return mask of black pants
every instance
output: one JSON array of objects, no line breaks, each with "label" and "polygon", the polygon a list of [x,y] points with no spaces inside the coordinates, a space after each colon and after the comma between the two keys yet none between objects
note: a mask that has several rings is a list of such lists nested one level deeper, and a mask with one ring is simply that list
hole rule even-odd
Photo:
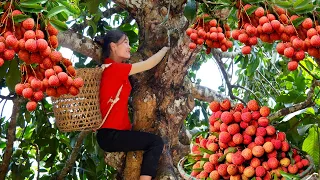
[{"label": "black pants", "polygon": [[140,150],[144,150],[143,159],[140,175],[148,175],[154,177],[156,176],[156,171],[158,166],[158,162],[163,149],[164,144],[162,138],[154,134],[149,133],[145,132],[133,131],[125,131],[112,129],[108,129],[104,128],[98,130],[96,138],[99,145],[104,151],[109,152],[117,152],[122,151],[124,152]]}]

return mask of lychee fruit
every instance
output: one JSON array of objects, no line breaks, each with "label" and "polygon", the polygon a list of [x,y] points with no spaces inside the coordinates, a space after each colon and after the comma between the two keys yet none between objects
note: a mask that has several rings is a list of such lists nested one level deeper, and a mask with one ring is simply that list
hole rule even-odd
[{"label": "lychee fruit", "polygon": [[26,88],[24,89],[23,89],[22,93],[23,97],[27,99],[32,97],[33,93],[33,92],[32,88]]},{"label": "lychee fruit", "polygon": [[32,111],[34,111],[36,109],[37,105],[38,104],[34,101],[29,101],[26,105],[26,109],[31,112]]},{"label": "lychee fruit", "polygon": [[227,142],[231,141],[232,137],[231,136],[228,132],[221,132],[219,135],[219,140],[223,143],[229,143]]},{"label": "lychee fruit", "polygon": [[267,127],[269,124],[269,119],[265,117],[260,117],[258,120],[258,122],[259,126],[263,127]]},{"label": "lychee fruit", "polygon": [[263,155],[265,151],[263,147],[258,145],[258,146],[253,147],[252,149],[252,153],[255,157],[259,157],[263,156]]},{"label": "lychee fruit", "polygon": [[230,100],[227,99],[223,100],[220,104],[221,110],[226,111],[230,109],[231,107],[231,105]]},{"label": "lychee fruit", "polygon": [[241,155],[241,151],[239,151],[235,153],[232,155],[232,163],[236,165],[241,165],[245,160],[243,156]]},{"label": "lychee fruit", "polygon": [[256,171],[256,176],[261,177],[263,177],[266,173],[266,171],[264,167],[262,166],[258,166],[255,171]]},{"label": "lychee fruit", "polygon": [[241,118],[244,122],[248,122],[247,123],[251,121],[252,117],[251,113],[250,112],[246,112],[241,114]]},{"label": "lychee fruit", "polygon": [[248,110],[255,111],[259,110],[259,105],[257,101],[255,100],[251,100],[247,103],[247,107],[250,109]]},{"label": "lychee fruit", "polygon": [[228,125],[229,124],[233,121],[233,114],[227,111],[223,111],[225,112],[222,112],[221,117],[221,121]]},{"label": "lychee fruit", "polygon": [[289,71],[293,71],[297,69],[298,67],[298,62],[296,61],[290,61],[287,66],[287,67]]},{"label": "lychee fruit", "polygon": [[34,20],[32,18],[28,18],[22,22],[22,27],[27,30],[29,30],[33,29],[33,28],[35,24]]},{"label": "lychee fruit", "polygon": [[214,169],[214,165],[210,162],[206,162],[203,166],[204,171],[208,173],[212,172]]},{"label": "lychee fruit", "polygon": [[245,160],[251,160],[252,158],[252,151],[248,148],[244,148],[246,149],[242,150],[241,154]]},{"label": "lychee fruit", "polygon": [[212,101],[209,105],[209,107],[212,112],[216,112],[220,110],[220,106],[219,102],[215,101]]}]

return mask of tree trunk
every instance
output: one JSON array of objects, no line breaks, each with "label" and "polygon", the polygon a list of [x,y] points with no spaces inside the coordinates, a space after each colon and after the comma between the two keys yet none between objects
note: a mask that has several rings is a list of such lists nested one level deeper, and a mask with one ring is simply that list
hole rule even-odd
[{"label": "tree trunk", "polygon": [[[185,0],[156,1],[146,0],[135,1],[127,0],[118,0],[114,2],[129,12],[131,16],[137,21],[139,28],[139,39],[140,45],[138,51],[130,58],[130,63],[136,62],[142,59],[146,59],[159,50],[164,46],[170,45],[171,48],[164,59],[154,68],[146,72],[135,75],[131,77],[133,102],[132,103],[134,111],[133,116],[134,123],[133,130],[150,132],[161,136],[166,144],[159,162],[159,167],[156,179],[178,179],[179,176],[175,167],[180,159],[189,152],[189,145],[185,142],[180,143],[179,136],[180,131],[187,116],[193,109],[195,105],[194,100],[194,96],[208,100],[212,100],[223,97],[202,87],[192,85],[186,78],[187,71],[193,63],[200,48],[191,51],[188,47],[190,41],[184,32],[189,25],[182,13]],[[101,56],[97,55],[101,50],[92,42],[86,38],[80,37],[69,32],[65,32],[59,36],[59,43],[63,46],[68,47],[78,52],[97,59]],[[135,180],[139,179],[143,152],[127,152],[124,174],[117,177],[127,180]],[[121,172],[121,166],[119,162],[124,156],[113,159]],[[89,55],[86,50],[88,46],[94,49],[94,53]],[[169,14],[169,18],[165,20],[166,14]],[[81,42],[85,43],[85,46],[81,46]],[[214,97],[202,97],[210,95]],[[70,44],[77,44],[71,47]],[[66,36],[71,38],[63,38]],[[108,164],[108,157],[106,161]]]}]

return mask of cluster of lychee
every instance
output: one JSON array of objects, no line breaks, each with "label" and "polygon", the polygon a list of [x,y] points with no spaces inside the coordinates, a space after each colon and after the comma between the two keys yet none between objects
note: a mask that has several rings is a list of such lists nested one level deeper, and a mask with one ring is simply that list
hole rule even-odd
[{"label": "cluster of lychee", "polygon": [[[296,150],[290,147],[289,143],[286,139],[286,134],[282,132],[277,132],[274,126],[270,125],[267,117],[271,111],[267,106],[259,107],[257,101],[251,100],[247,103],[247,107],[240,103],[231,108],[229,99],[221,102],[214,101],[210,103],[210,108],[213,113],[210,117],[209,122],[210,125],[209,130],[210,132],[208,137],[198,136],[192,145],[191,150],[191,156],[194,160],[192,167],[191,176],[198,178],[211,178],[211,180],[227,179],[236,180],[245,179],[243,180],[254,178],[258,180],[261,179],[267,180],[274,179],[275,175],[278,178],[284,178],[280,173],[281,171],[292,174],[297,174],[303,172],[309,165],[309,161]],[[289,152],[293,152],[291,157]]]},{"label": "cluster of lychee", "polygon": [[83,80],[80,78],[75,78],[75,70],[70,60],[63,57],[60,51],[56,51],[58,44],[57,36],[59,31],[48,22],[45,25],[41,30],[40,24],[35,24],[35,20],[32,18],[28,18],[20,23],[13,22],[13,17],[23,13],[19,10],[14,10],[14,6],[7,3],[4,8],[5,12],[0,18],[3,25],[0,29],[0,67],[2,66],[5,60],[10,61],[14,59],[16,55],[23,62],[19,63],[21,74],[21,83],[18,83],[15,87],[15,92],[20,95],[29,100],[26,106],[27,110],[34,111],[37,106],[37,102],[41,101],[44,96],[43,91],[49,96],[58,97],[61,95],[68,94],[77,95],[79,92],[79,88],[83,86]]},{"label": "cluster of lychee", "polygon": [[220,23],[215,19],[208,20],[206,19],[210,17],[208,15],[204,15],[197,19],[196,23],[186,30],[186,33],[189,37],[193,41],[189,43],[189,47],[190,49],[194,49],[198,46],[196,45],[201,45],[205,44],[207,48],[205,53],[209,54],[211,52],[211,48],[219,48],[223,51],[225,52],[226,51],[233,46],[233,42],[228,39],[231,37],[231,33],[229,25]]},{"label": "cluster of lychee", "polygon": [[277,52],[285,57],[290,58],[290,62],[288,64],[288,70],[292,71],[297,69],[299,61],[304,60],[306,51],[311,56],[318,58],[320,58],[320,26],[313,23],[312,18],[307,18],[300,24],[295,27],[293,23],[299,16],[297,15],[290,15],[285,9],[275,6],[270,9],[265,9],[262,7],[258,7],[250,16],[247,11],[253,6],[249,4],[244,5],[238,4],[238,15],[239,21],[238,28],[232,32],[232,37],[236,40],[238,40],[246,45],[242,47],[242,54],[250,54],[252,46],[257,45],[257,38],[264,42],[271,43],[279,41],[276,48]]}]

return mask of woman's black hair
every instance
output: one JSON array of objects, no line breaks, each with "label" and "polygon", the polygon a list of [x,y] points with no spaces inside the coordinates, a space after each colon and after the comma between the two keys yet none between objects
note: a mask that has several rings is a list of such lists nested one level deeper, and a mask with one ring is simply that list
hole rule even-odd
[{"label": "woman's black hair", "polygon": [[95,41],[101,45],[102,45],[102,59],[108,58],[110,55],[110,43],[112,42],[116,43],[125,35],[126,35],[123,31],[115,29],[111,29],[113,30],[109,30],[103,37],[103,39],[101,38],[96,38]]}]

